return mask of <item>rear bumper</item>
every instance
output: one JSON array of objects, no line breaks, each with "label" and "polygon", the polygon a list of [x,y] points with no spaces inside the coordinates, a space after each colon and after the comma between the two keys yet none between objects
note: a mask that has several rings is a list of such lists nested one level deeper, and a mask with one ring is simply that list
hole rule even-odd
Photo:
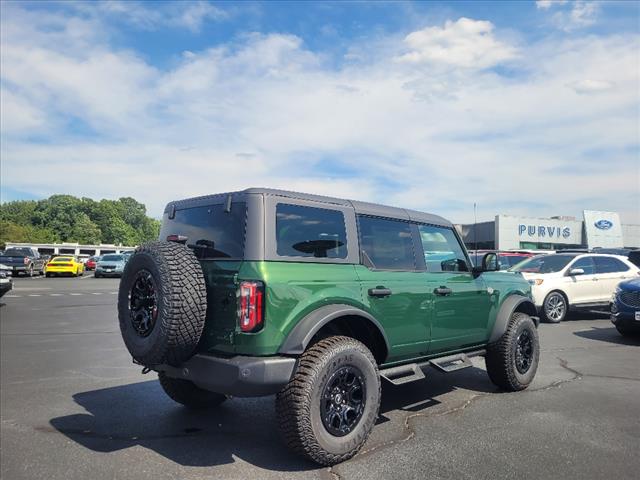
[{"label": "rear bumper", "polygon": [[158,366],[156,370],[165,372],[170,377],[189,380],[204,389],[223,394],[241,397],[265,396],[277,393],[289,382],[293,375],[295,370],[297,359],[289,357],[259,357],[237,356],[229,358],[223,358],[204,355],[196,355],[179,367],[173,367],[166,365]]}]

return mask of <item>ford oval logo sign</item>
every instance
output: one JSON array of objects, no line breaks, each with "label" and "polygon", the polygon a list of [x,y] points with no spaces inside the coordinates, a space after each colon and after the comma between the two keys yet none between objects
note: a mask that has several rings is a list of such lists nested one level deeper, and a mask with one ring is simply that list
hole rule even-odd
[{"label": "ford oval logo sign", "polygon": [[612,228],[613,224],[611,221],[603,219],[596,221],[594,224],[596,228],[603,230],[608,230]]}]

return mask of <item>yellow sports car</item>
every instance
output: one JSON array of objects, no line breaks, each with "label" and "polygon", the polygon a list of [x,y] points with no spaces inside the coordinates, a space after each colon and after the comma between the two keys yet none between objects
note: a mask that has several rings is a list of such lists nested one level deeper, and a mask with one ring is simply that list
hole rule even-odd
[{"label": "yellow sports car", "polygon": [[46,266],[46,277],[56,276],[63,274],[69,274],[73,276],[82,276],[84,273],[84,264],[80,262],[76,256],[70,255],[63,255],[61,256],[56,256],[49,261]]}]

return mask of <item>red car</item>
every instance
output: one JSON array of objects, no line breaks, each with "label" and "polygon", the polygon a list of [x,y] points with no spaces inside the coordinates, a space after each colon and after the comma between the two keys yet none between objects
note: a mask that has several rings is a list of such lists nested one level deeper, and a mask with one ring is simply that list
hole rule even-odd
[{"label": "red car", "polygon": [[98,256],[93,256],[88,258],[84,265],[85,266],[85,270],[95,270],[98,260],[99,262],[100,257]]}]

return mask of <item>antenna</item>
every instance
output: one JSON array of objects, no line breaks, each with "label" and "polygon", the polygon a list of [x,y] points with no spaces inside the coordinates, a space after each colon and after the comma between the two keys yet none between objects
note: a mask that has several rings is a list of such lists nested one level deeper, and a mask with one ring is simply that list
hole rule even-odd
[{"label": "antenna", "polygon": [[477,267],[478,257],[477,236],[477,205],[475,201],[474,204],[474,221],[473,234],[474,240],[475,260],[475,264]]}]

